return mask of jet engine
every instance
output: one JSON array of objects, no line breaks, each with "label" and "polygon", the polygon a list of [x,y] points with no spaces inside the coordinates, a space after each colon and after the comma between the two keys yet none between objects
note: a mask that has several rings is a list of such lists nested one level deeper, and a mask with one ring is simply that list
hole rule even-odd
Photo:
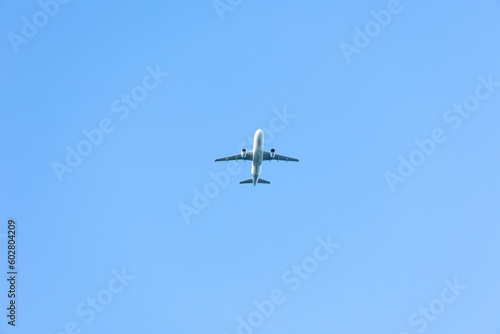
[{"label": "jet engine", "polygon": [[241,151],[241,156],[242,158],[246,158],[247,154],[247,151],[244,147]]},{"label": "jet engine", "polygon": [[275,150],[273,147],[270,151],[270,158],[273,159],[274,159],[275,155],[276,155]]}]

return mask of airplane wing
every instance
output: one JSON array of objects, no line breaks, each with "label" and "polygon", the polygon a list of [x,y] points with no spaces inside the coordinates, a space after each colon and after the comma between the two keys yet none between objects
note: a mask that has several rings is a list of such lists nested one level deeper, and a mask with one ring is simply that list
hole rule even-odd
[{"label": "airplane wing", "polygon": [[241,160],[248,161],[252,161],[253,159],[253,151],[248,151],[245,158],[241,158],[241,154],[238,154],[225,157],[216,159],[215,162],[222,161]]},{"label": "airplane wing", "polygon": [[299,160],[294,158],[287,157],[282,155],[275,154],[273,158],[271,158],[271,156],[270,152],[263,151],[263,160],[269,160],[269,161],[273,160],[280,161],[284,161],[289,162],[287,161],[299,162]]}]

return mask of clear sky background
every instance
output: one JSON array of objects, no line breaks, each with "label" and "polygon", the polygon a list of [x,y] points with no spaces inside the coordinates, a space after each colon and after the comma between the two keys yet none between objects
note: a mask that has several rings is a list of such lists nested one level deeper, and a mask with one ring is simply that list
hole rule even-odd
[{"label": "clear sky background", "polygon": [[[100,1],[69,1],[44,23],[39,2],[33,0],[0,2],[0,97],[1,209],[0,238],[1,278],[7,270],[6,232],[8,218],[16,219],[18,234],[17,329],[7,325],[7,281],[0,284],[1,333],[284,333],[500,333],[500,210],[499,206],[500,166],[500,1],[402,0],[386,26],[371,32],[370,42],[356,40],[356,27],[378,29],[370,12],[388,9],[388,1],[235,1],[220,18],[211,1],[169,1],[104,3]],[[264,149],[300,159],[300,163],[264,162],[261,176],[272,184],[240,185],[239,181],[250,178],[250,162],[240,162],[228,185],[213,187],[211,173],[225,173],[228,163],[215,163],[213,159],[237,153],[258,128],[266,130]],[[415,140],[426,141],[438,127],[445,138],[408,177],[391,188],[386,179],[387,172],[397,174],[400,163],[418,149]],[[67,149],[87,148],[83,132],[98,128],[104,122],[106,131],[76,167],[57,176],[53,164],[66,164]],[[282,291],[281,303],[258,326],[243,328],[239,319],[258,318],[254,302],[269,299],[273,290]],[[443,118],[454,104],[473,103],[478,85],[483,98],[461,125]],[[323,261],[312,260],[320,237],[341,245]],[[293,265],[304,265],[311,271],[306,280],[291,272]],[[133,93],[141,99],[132,109],[120,99]],[[346,57],[340,46],[358,42],[357,52]],[[41,25],[36,32],[22,29],[35,19]],[[207,193],[212,198],[197,200],[196,192]],[[275,114],[289,114],[285,125]],[[187,220],[180,209],[191,207]],[[114,277],[124,270],[123,284]],[[478,78],[495,82],[487,87]],[[155,81],[149,72],[160,71]],[[458,285],[454,293],[446,284]]]}]

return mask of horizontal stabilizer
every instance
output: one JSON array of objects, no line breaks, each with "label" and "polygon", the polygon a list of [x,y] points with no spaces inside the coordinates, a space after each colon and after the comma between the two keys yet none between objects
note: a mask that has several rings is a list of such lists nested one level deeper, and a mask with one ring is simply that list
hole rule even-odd
[{"label": "horizontal stabilizer", "polygon": [[[253,179],[246,179],[248,180],[241,181],[240,184],[246,184],[251,183],[249,184],[253,183]],[[262,179],[258,179],[258,182],[256,183],[270,184],[270,182]]]}]

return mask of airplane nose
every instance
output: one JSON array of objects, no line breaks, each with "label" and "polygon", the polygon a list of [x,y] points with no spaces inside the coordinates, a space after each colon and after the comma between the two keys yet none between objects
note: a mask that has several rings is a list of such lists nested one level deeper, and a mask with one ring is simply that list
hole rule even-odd
[{"label": "airplane nose", "polygon": [[264,134],[262,130],[260,129],[258,130],[257,130],[255,135],[259,140],[263,140],[264,136]]}]

